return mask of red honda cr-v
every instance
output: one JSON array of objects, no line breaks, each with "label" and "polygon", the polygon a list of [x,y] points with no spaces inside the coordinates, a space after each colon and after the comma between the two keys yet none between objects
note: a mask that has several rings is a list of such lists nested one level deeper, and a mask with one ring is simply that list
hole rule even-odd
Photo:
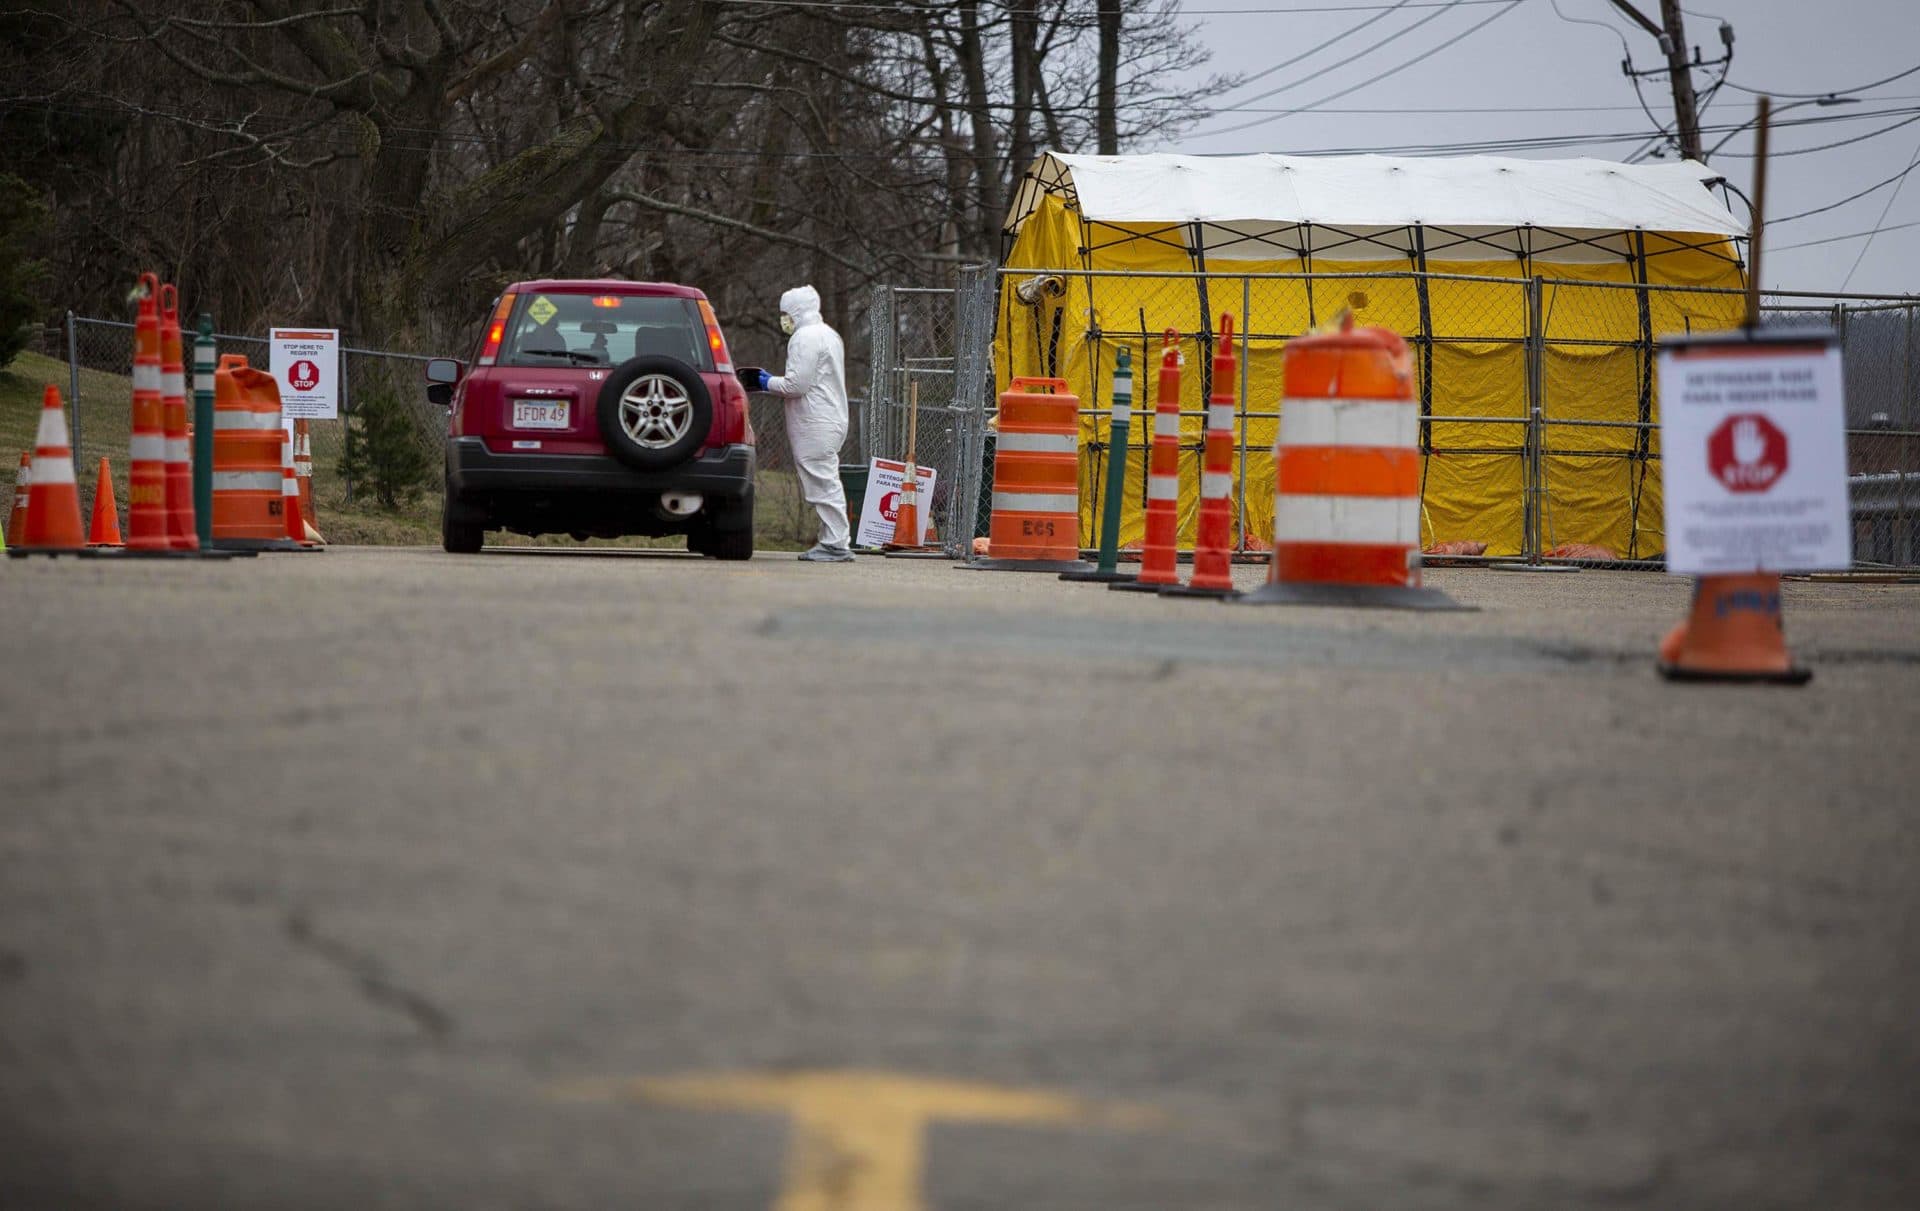
[{"label": "red honda cr-v", "polygon": [[470,368],[452,358],[427,363],[428,398],[449,407],[442,545],[450,552],[476,552],[487,529],[593,537],[686,535],[689,549],[725,560],[752,557],[755,454],[745,391],[735,376],[723,334],[704,293],[681,285],[603,280],[544,280],[514,283],[497,300]]}]

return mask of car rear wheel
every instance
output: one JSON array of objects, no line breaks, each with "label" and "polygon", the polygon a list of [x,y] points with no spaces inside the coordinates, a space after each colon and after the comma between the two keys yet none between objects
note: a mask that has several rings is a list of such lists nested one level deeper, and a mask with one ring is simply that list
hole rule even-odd
[{"label": "car rear wheel", "polygon": [[685,362],[667,356],[641,356],[617,366],[601,388],[596,407],[600,432],[610,453],[631,467],[650,471],[665,470],[681,464],[703,446],[712,424],[712,401],[699,373]]},{"label": "car rear wheel", "polygon": [[472,554],[482,550],[484,535],[484,518],[479,512],[448,493],[443,498],[442,531],[443,549],[450,553]]},{"label": "car rear wheel", "polygon": [[705,553],[719,560],[742,561],[751,559],[753,552],[753,531],[749,528],[742,531],[716,531],[705,544]]}]

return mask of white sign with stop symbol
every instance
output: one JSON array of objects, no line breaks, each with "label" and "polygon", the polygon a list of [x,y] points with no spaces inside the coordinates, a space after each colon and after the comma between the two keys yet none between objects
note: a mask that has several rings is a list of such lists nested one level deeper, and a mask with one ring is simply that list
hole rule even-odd
[{"label": "white sign with stop symbol", "polygon": [[336,419],[339,413],[339,342],[337,329],[270,329],[270,370],[277,382],[281,398],[283,416],[287,419]]},{"label": "white sign with stop symbol", "polygon": [[[866,491],[859,516],[854,541],[861,546],[878,547],[893,541],[897,527],[898,509],[906,467],[904,462],[875,458],[870,463]],[[933,529],[931,505],[937,474],[934,468],[922,466],[918,468],[915,493],[916,507],[921,527],[920,543],[928,542]]]},{"label": "white sign with stop symbol", "polygon": [[1660,355],[1661,445],[1668,569],[1673,574],[1698,575],[1847,569],[1851,556],[1841,351],[1825,331],[1739,332],[1667,340]]}]

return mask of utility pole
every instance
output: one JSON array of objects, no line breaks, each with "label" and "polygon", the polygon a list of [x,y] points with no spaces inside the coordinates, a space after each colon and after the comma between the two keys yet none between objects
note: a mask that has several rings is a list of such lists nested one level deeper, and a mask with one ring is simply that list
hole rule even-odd
[{"label": "utility pole", "polygon": [[1696,51],[1690,51],[1686,39],[1680,0],[1661,0],[1662,23],[1657,24],[1642,13],[1628,0],[1609,0],[1611,5],[1657,39],[1666,58],[1665,69],[1635,70],[1630,59],[1621,66],[1627,75],[1637,77],[1667,72],[1672,90],[1679,148],[1686,158],[1704,162],[1699,125],[1698,106],[1692,78],[1692,69],[1729,64],[1732,58],[1733,32],[1731,25],[1723,21],[1719,31],[1724,50],[1723,58],[1703,62]]},{"label": "utility pole", "polygon": [[1698,161],[1703,159],[1696,102],[1681,9],[1679,0],[1661,0],[1662,19],[1665,28],[1667,57],[1678,132],[1683,155],[1688,159]]}]

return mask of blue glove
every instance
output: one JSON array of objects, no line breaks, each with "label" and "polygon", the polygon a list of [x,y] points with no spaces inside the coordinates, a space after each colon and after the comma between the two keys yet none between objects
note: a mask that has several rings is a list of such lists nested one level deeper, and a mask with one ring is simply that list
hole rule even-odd
[{"label": "blue glove", "polygon": [[768,372],[763,369],[758,372],[758,390],[763,391],[768,391],[771,380],[771,377]]}]

